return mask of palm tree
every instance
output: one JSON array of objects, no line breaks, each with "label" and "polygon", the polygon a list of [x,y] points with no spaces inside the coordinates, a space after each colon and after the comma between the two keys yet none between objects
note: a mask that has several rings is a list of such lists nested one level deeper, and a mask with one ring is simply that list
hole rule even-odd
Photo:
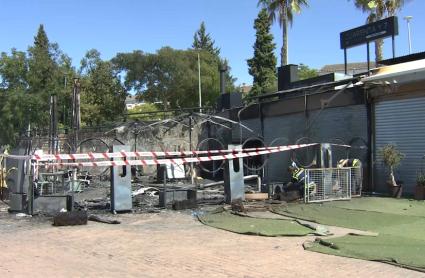
[{"label": "palm tree", "polygon": [[283,42],[281,50],[281,66],[288,64],[288,38],[287,34],[288,28],[288,22],[292,27],[294,13],[300,13],[303,6],[308,7],[308,0],[258,0],[258,5],[263,7],[267,10],[271,23],[278,19],[281,29],[282,27]]},{"label": "palm tree", "polygon": [[[355,6],[365,12],[369,13],[367,20],[367,23],[371,23],[382,19],[385,17],[393,16],[405,5],[405,0],[355,0]],[[383,59],[382,49],[384,43],[382,39],[375,40],[375,59],[376,63]]]}]

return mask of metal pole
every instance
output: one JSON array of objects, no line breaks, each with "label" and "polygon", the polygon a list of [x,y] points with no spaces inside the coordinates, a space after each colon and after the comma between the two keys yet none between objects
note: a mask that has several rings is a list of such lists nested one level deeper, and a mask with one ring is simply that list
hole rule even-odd
[{"label": "metal pole", "polygon": [[[66,107],[67,103],[68,102],[64,101],[63,106],[63,118],[62,116],[63,125],[66,126],[67,114],[67,109]],[[64,79],[64,91],[66,95],[67,85],[67,77],[65,74]]]},{"label": "metal pole", "polygon": [[201,70],[200,59],[200,55],[198,52],[198,85],[199,101],[199,110],[201,114],[202,112],[202,96],[201,79]]},{"label": "metal pole", "polygon": [[53,132],[53,96],[54,95],[50,94],[49,103],[49,135],[48,142],[49,148],[48,153],[51,154],[53,153]]},{"label": "metal pole", "polygon": [[77,179],[77,168],[73,168],[72,171],[71,190],[70,188],[71,192],[72,200],[71,212],[73,209],[73,204],[75,195],[74,197],[74,191],[76,187]]},{"label": "metal pole", "polygon": [[393,60],[395,57],[395,37],[396,36],[392,35],[392,50],[393,54],[392,52],[393,56]]},{"label": "metal pole", "polygon": [[80,83],[78,78],[74,78],[73,99],[73,121],[74,141],[74,152],[78,151],[77,150],[78,144],[78,134],[80,127],[81,120],[80,113]]},{"label": "metal pole", "polygon": [[224,64],[219,66],[220,76],[220,94],[225,94],[226,92],[226,79],[225,81],[226,76],[225,75],[227,70],[227,66]]},{"label": "metal pole", "polygon": [[58,95],[54,94],[52,96],[52,153],[57,153],[58,151],[58,122],[57,103],[57,96]]},{"label": "metal pole", "polygon": [[29,160],[30,162],[30,174],[28,177],[29,181],[28,196],[28,201],[27,212],[29,215],[33,215],[34,211],[34,187],[36,183],[38,170],[38,163],[34,160]]},{"label": "metal pole", "polygon": [[[192,150],[192,115],[190,115],[189,118],[189,146],[191,152]],[[194,184],[194,180],[193,171],[194,171],[193,162],[191,162],[190,165],[190,170],[191,182],[192,186]]]},{"label": "metal pole", "polygon": [[370,68],[370,44],[371,43],[367,42],[367,66],[368,74],[369,76]]},{"label": "metal pole", "polygon": [[344,48],[344,64],[345,74],[346,76],[348,71],[347,64],[347,50],[348,49]]},{"label": "metal pole", "polygon": [[165,163],[163,166],[163,194],[164,206],[163,206],[165,209],[166,205],[166,192],[167,176],[167,168]]},{"label": "metal pole", "polygon": [[407,16],[403,18],[407,21],[408,33],[408,40],[409,50],[409,54],[412,54],[412,50],[411,37],[411,33],[410,22],[413,17],[411,16]]}]

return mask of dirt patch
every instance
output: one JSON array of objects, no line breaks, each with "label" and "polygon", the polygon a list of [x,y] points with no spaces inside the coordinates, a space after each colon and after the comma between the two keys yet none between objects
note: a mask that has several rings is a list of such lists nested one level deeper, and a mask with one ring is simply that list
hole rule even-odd
[{"label": "dirt patch", "polygon": [[19,277],[31,275],[31,277],[158,277],[262,277],[326,277],[333,276],[360,277],[422,277],[421,273],[395,267],[385,264],[320,254],[303,250],[302,243],[315,237],[289,238],[269,238],[234,234],[202,225],[195,219],[190,211],[181,212],[163,211],[159,213],[125,214],[111,216],[121,221],[121,225],[110,225],[91,222],[86,226],[64,227],[52,227],[49,218],[37,217],[16,219],[16,217],[7,213],[1,204],[0,209],[0,231],[2,235],[1,248],[0,277]]}]

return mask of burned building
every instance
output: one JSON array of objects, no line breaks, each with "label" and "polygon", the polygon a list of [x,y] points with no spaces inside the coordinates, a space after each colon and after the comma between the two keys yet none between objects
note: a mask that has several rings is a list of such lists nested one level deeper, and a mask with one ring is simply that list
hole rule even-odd
[{"label": "burned building", "polygon": [[[425,130],[424,124],[425,82],[425,54],[421,53],[384,61],[382,66],[365,73],[352,76],[345,76],[330,74],[309,80],[297,81],[297,66],[291,65],[279,69],[279,92],[259,96],[253,104],[243,107],[236,107],[220,112],[221,116],[228,117],[239,121],[253,131],[234,126],[227,136],[219,135],[217,137],[226,137],[229,143],[245,144],[256,141],[258,145],[272,146],[308,143],[332,143],[332,166],[336,166],[337,161],[344,158],[359,158],[363,163],[363,189],[370,192],[386,192],[387,169],[383,164],[380,149],[387,144],[396,144],[405,157],[396,173],[398,178],[402,181],[405,193],[413,194],[417,173],[423,170],[425,144],[422,134]],[[305,167],[320,167],[315,151],[313,147],[302,150],[275,154],[269,156],[263,170],[264,180],[269,183],[278,182],[287,182],[290,178],[287,168],[293,160]]]}]

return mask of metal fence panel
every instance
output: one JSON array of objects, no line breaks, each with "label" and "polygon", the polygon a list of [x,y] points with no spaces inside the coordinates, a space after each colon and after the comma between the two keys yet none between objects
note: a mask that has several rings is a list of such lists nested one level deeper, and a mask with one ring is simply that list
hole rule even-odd
[{"label": "metal fence panel", "polygon": [[306,203],[351,199],[352,168],[320,168],[318,169],[306,169],[305,184],[304,190],[305,190],[304,198]]},{"label": "metal fence panel", "polygon": [[351,176],[350,174],[351,180],[351,196],[354,197],[359,197],[361,196],[363,181],[363,174],[362,167],[355,167],[351,168]]}]

